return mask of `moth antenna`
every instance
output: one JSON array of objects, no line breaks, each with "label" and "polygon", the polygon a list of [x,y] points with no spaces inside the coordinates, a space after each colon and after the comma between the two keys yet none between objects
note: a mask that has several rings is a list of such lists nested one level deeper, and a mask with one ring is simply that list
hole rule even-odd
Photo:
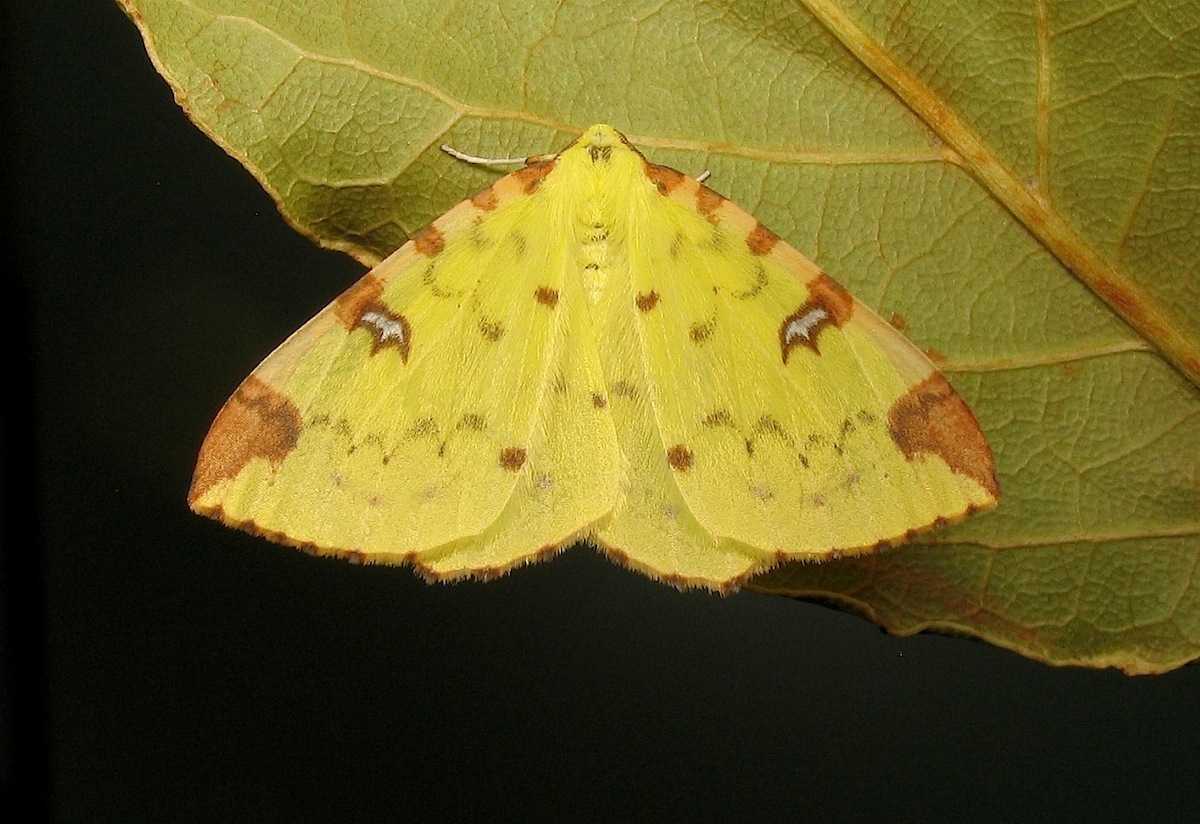
[{"label": "moth antenna", "polygon": [[548,154],[517,158],[489,158],[472,155],[455,149],[447,144],[442,144],[439,149],[457,159],[474,165],[487,166],[519,165],[531,165],[549,160],[556,155]]}]

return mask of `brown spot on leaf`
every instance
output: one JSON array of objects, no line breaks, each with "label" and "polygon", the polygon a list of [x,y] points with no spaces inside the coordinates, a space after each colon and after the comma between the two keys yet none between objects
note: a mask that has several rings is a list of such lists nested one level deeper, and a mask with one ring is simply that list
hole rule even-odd
[{"label": "brown spot on leaf", "polygon": [[557,290],[546,286],[539,286],[535,293],[535,297],[538,303],[551,308],[555,307],[559,299],[559,294]]},{"label": "brown spot on leaf", "polygon": [[519,471],[526,461],[526,452],[524,448],[511,446],[501,449],[499,460],[500,466],[506,470],[513,472]]},{"label": "brown spot on leaf", "polygon": [[646,174],[656,186],[660,194],[669,195],[672,191],[683,183],[686,178],[682,173],[669,167],[656,165],[646,162],[645,169]]},{"label": "brown spot on leaf", "polygon": [[908,329],[908,324],[906,319],[901,313],[893,313],[889,320],[890,325],[899,331],[903,332]]},{"label": "brown spot on leaf", "polygon": [[853,311],[853,299],[850,294],[826,274],[822,273],[819,277],[808,284],[809,294],[805,303],[783,320],[778,333],[783,363],[787,363],[792,349],[800,345],[808,346],[814,353],[819,354],[818,341],[820,332],[825,328],[832,325],[840,328],[849,318]]},{"label": "brown spot on leaf", "polygon": [[635,299],[635,303],[638,309],[643,313],[648,312],[657,306],[660,300],[660,296],[657,292],[652,290],[648,293],[639,293]]},{"label": "brown spot on leaf", "polygon": [[667,452],[668,461],[670,466],[677,471],[684,472],[688,471],[692,466],[694,462],[694,455],[689,449],[682,445],[674,445]]},{"label": "brown spot on leaf", "polygon": [[746,238],[746,244],[752,254],[760,256],[768,254],[780,240],[779,236],[758,222],[755,227]]},{"label": "brown spot on leaf", "polygon": [[297,444],[303,425],[300,412],[290,399],[251,374],[222,408],[213,422],[201,448],[189,493],[189,503],[194,503],[219,482],[236,477],[248,463],[262,457],[277,468]]},{"label": "brown spot on leaf", "polygon": [[912,388],[891,407],[888,416],[889,434],[908,460],[922,454],[939,455],[955,473],[974,479],[996,499],[1001,494],[995,476],[992,452],[970,408],[953,389],[942,373],[936,373]]},{"label": "brown spot on leaf", "polygon": [[412,241],[417,252],[428,257],[433,257],[439,254],[444,248],[444,238],[439,229],[433,223],[415,235]]},{"label": "brown spot on leaf", "polygon": [[556,160],[551,160],[546,162],[532,164],[511,174],[512,179],[516,180],[525,194],[532,194],[538,189],[547,175],[555,168]]}]

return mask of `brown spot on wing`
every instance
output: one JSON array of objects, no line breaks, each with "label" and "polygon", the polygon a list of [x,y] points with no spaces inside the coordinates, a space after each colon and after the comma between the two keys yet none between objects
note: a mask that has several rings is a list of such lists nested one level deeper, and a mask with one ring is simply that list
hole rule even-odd
[{"label": "brown spot on wing", "polygon": [[682,445],[674,445],[667,452],[668,461],[670,466],[677,471],[685,472],[691,468],[694,462],[694,455],[688,448]]},{"label": "brown spot on wing", "polygon": [[942,373],[935,373],[912,388],[894,403],[888,414],[888,430],[893,440],[909,461],[921,454],[939,455],[955,473],[974,479],[998,500],[1000,492],[994,469],[994,459],[990,448],[970,408],[953,389]]},{"label": "brown spot on wing", "polygon": [[476,413],[467,413],[461,417],[455,429],[480,432],[486,430],[486,423],[483,415]]},{"label": "brown spot on wing", "polygon": [[757,223],[755,227],[746,238],[746,244],[752,254],[760,256],[768,254],[780,240],[779,236],[768,229],[761,223]]},{"label": "brown spot on wing", "polygon": [[291,400],[251,374],[218,413],[202,445],[189,494],[189,503],[193,503],[219,482],[236,477],[247,464],[258,458],[264,458],[277,468],[297,444],[303,425],[301,414]]},{"label": "brown spot on wing", "polygon": [[492,211],[499,205],[499,199],[493,187],[488,187],[470,198],[471,203],[477,208],[483,211]]},{"label": "brown spot on wing", "polygon": [[823,273],[808,284],[809,293],[806,302],[784,319],[780,327],[779,338],[783,364],[787,364],[792,349],[800,345],[808,346],[814,353],[819,354],[818,341],[820,332],[825,328],[832,325],[840,328],[852,316],[854,303],[852,296],[829,276]]},{"label": "brown spot on wing", "polygon": [[363,308],[354,327],[366,330],[372,336],[371,356],[387,348],[393,349],[400,355],[402,362],[407,363],[411,347],[412,333],[411,327],[405,316],[391,310],[383,301],[376,301]]},{"label": "brown spot on wing", "polygon": [[715,318],[711,318],[702,323],[694,323],[689,328],[689,335],[691,340],[696,343],[704,343],[710,338],[715,329],[716,322]]},{"label": "brown spot on wing", "polygon": [[484,338],[492,342],[499,341],[501,337],[505,334],[505,327],[501,322],[488,319],[489,318],[480,318],[479,323],[479,329]]},{"label": "brown spot on wing", "polygon": [[369,273],[335,299],[334,308],[334,316],[349,330],[354,328],[366,307],[378,300],[382,293],[383,286],[380,279]]},{"label": "brown spot on wing", "polygon": [[603,393],[593,391],[591,395],[593,406],[598,409],[604,409],[607,405],[607,399]]},{"label": "brown spot on wing", "polygon": [[769,278],[765,268],[761,263],[756,261],[753,282],[751,286],[744,290],[733,292],[733,297],[737,299],[742,300],[753,298],[760,294],[764,288],[769,284]]},{"label": "brown spot on wing", "polygon": [[544,286],[539,286],[535,293],[535,297],[538,303],[551,308],[555,307],[559,299],[559,295],[558,291],[550,287]]},{"label": "brown spot on wing", "polygon": [[526,452],[524,448],[511,446],[501,449],[499,460],[500,466],[506,470],[513,472],[519,471],[526,461]]},{"label": "brown spot on wing", "polygon": [[431,417],[426,416],[415,420],[411,426],[405,431],[405,437],[410,439],[430,436],[437,437],[440,430],[435,420]]},{"label": "brown spot on wing", "polygon": [[548,174],[555,168],[556,160],[551,160],[546,162],[532,164],[511,174],[510,177],[516,180],[525,194],[532,194],[538,189]]},{"label": "brown spot on wing", "polygon": [[726,200],[726,198],[706,186],[701,184],[698,188],[696,194],[696,201],[697,209],[711,222],[716,223],[716,217],[715,213]]},{"label": "brown spot on wing", "polygon": [[428,257],[434,257],[442,251],[445,243],[443,235],[435,224],[431,224],[414,236],[412,241],[417,252]]},{"label": "brown spot on wing", "polygon": [[660,194],[667,195],[683,183],[686,178],[682,173],[669,167],[656,165],[646,162],[645,167],[645,172],[647,176],[656,186]]},{"label": "brown spot on wing", "polygon": [[660,300],[660,296],[657,292],[652,290],[648,293],[639,293],[635,298],[635,303],[638,309],[643,313],[648,312],[657,306]]},{"label": "brown spot on wing", "polygon": [[784,440],[790,440],[784,427],[777,419],[770,415],[763,415],[754,426],[754,432],[756,435],[763,434],[768,434]]},{"label": "brown spot on wing", "polygon": [[708,415],[702,420],[703,425],[710,427],[723,426],[735,427],[733,418],[729,411],[725,409],[718,409]]},{"label": "brown spot on wing", "polygon": [[634,399],[639,395],[636,384],[626,380],[619,380],[612,383],[610,390],[612,395]]}]

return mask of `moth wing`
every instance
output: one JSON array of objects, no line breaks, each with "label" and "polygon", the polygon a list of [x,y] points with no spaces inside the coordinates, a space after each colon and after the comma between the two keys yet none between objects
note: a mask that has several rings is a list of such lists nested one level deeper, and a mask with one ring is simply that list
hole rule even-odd
[{"label": "moth wing", "polygon": [[370,561],[413,561],[435,577],[496,573],[571,540],[612,507],[619,461],[611,416],[591,399],[604,383],[579,285],[569,276],[572,252],[553,225],[563,212],[537,186],[551,168],[532,166],[501,179],[489,189],[453,208],[389,257],[285,342],[252,373],[220,412],[202,447],[189,500],[195,510],[272,540]]},{"label": "moth wing", "polygon": [[[758,556],[757,569],[783,558],[819,559],[868,549],[994,505],[999,497],[991,452],[969,408],[919,350],[810,262],[730,201],[672,170],[647,166],[660,196],[642,200],[642,213],[630,220],[652,228],[636,233],[627,257],[633,299],[624,303],[645,370],[645,391],[659,441],[657,445],[679,494],[658,511],[680,521],[682,502],[708,545],[717,545],[728,558]],[[710,564],[696,567],[707,580],[716,572]]]}]

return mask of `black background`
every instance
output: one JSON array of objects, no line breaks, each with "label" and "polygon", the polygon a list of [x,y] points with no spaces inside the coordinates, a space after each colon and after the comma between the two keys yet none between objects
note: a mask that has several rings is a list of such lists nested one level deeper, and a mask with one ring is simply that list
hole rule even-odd
[{"label": "black background", "polygon": [[351,259],[317,249],[287,227],[254,179],[188,122],[151,66],[137,33],[113,2],[12,3],[7,38],[5,221],[22,275],[4,302],[5,332],[3,774],[8,805],[21,796],[58,821],[336,821],[519,816],[528,820],[965,819],[1178,820],[1196,813],[1200,668],[1147,678],[1047,667],[981,644],[932,636],[892,640],[864,621],[820,607],[750,593],[728,598],[678,592],[621,569],[584,548],[492,583],[429,587],[406,569],[356,567],[279,548],[189,514],[184,499],[196,450],[218,406],[265,354],[362,272]]}]

